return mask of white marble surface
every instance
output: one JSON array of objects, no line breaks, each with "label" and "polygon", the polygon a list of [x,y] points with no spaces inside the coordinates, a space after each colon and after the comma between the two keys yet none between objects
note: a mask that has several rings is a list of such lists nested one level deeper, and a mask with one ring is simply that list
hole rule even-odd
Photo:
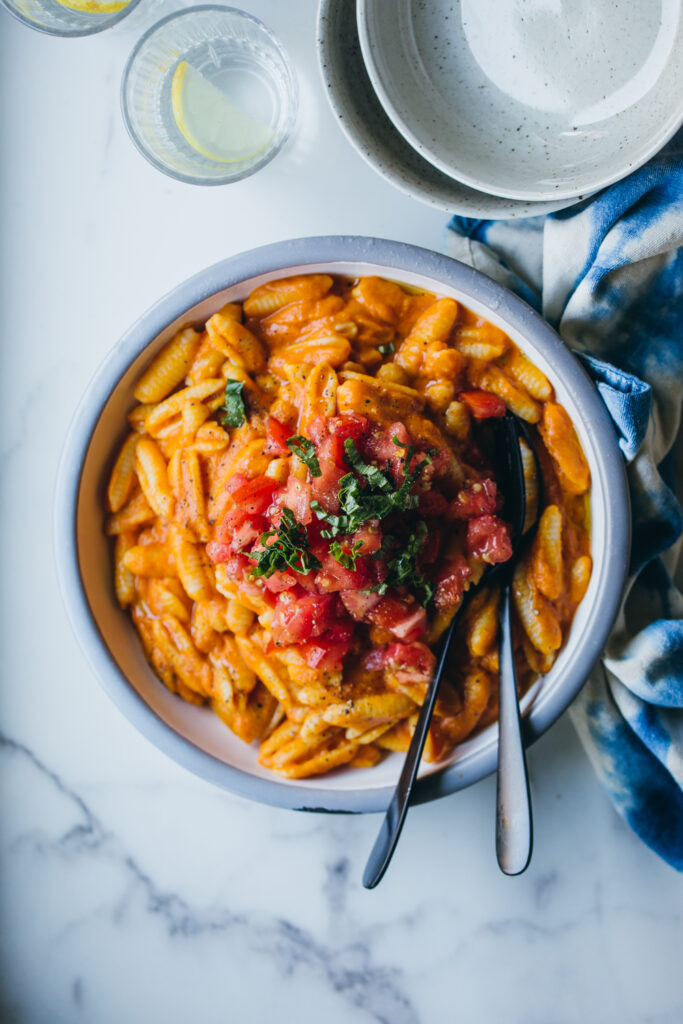
[{"label": "white marble surface", "polygon": [[148,167],[126,138],[118,107],[118,84],[125,56],[152,15],[144,0],[141,11],[100,37],[66,42],[39,36],[0,12],[0,202],[2,382],[2,677],[0,760],[2,773],[0,1019],[25,1024],[155,1022],[348,1022],[505,1024],[677,1024],[683,1020],[680,879],[627,831],[598,785],[566,717],[531,752],[536,821],[536,851],[530,870],[518,879],[503,878],[496,869],[493,845],[494,786],[491,779],[440,803],[413,809],[390,874],[373,894],[361,889],[360,874],[380,819],[304,816],[248,804],[186,774],[138,736],[99,690],[71,635],[58,594],[52,559],[51,504],[56,462],[71,412],[100,359],[130,322],[165,290],[208,263],[252,245],[308,233],[353,232],[383,235],[439,248],[443,217],[393,191],[351,151],[327,107],[315,67],[314,0],[253,0],[248,7],[281,34],[301,76],[302,106],[296,138],[269,167],[240,185],[207,190],[175,183]]}]

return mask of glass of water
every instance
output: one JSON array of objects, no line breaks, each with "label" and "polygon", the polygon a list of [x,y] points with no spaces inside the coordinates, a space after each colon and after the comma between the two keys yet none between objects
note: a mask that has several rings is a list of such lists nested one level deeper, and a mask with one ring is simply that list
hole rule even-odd
[{"label": "glass of water", "polygon": [[192,184],[217,185],[240,180],[266,164],[281,148],[295,123],[297,107],[297,83],[287,55],[273,33],[255,17],[234,8],[212,5],[201,5],[176,12],[159,21],[139,40],[128,61],[122,80],[122,105],[125,124],[134,143],[148,161],[170,176]]},{"label": "glass of water", "polygon": [[0,0],[9,12],[26,25],[43,32],[59,36],[78,36],[96,33],[112,26],[130,13],[141,0]]}]

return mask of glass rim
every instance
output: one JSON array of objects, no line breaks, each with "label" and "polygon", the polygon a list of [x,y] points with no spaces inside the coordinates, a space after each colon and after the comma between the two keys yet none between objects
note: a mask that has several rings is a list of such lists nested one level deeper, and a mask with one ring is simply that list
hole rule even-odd
[{"label": "glass rim", "polygon": [[121,11],[113,12],[107,20],[104,14],[101,23],[95,23],[89,27],[69,29],[42,25],[30,19],[15,8],[10,0],[0,0],[0,4],[7,10],[9,14],[22,24],[45,35],[64,38],[74,38],[97,34],[119,23],[139,5],[142,0],[130,0]]},{"label": "glass rim", "polygon": [[[145,31],[135,44],[126,61],[121,78],[120,98],[123,121],[129,136],[139,153],[155,168],[173,179],[187,184],[207,186],[219,186],[238,182],[251,175],[271,161],[289,138],[296,119],[298,108],[298,83],[289,55],[275,33],[258,18],[247,11],[228,5],[210,3],[196,5],[172,12],[157,21]],[[286,100],[288,109],[285,126],[280,139],[275,146],[266,150],[262,157],[242,173],[209,179],[171,169],[153,154],[145,145],[135,129],[128,108],[127,87],[135,61],[146,42],[163,27],[170,22],[206,11],[228,14],[253,23],[268,37],[275,47],[283,63],[287,79]],[[140,0],[131,0],[136,4]]]}]

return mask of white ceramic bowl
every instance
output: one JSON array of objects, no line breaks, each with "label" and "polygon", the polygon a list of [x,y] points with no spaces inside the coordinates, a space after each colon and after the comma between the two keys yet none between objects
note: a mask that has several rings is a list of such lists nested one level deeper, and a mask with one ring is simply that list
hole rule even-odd
[{"label": "white ceramic bowl", "polygon": [[644,163],[666,143],[683,121],[683,23],[680,0],[632,0],[621,4],[608,0],[413,0],[395,0],[390,11],[386,0],[358,0],[358,29],[365,62],[375,90],[393,123],[412,146],[438,169],[473,188],[515,199],[545,200],[584,196],[617,180]]},{"label": "white ceramic bowl", "polygon": [[[400,771],[401,756],[391,755],[373,769],[340,770],[326,777],[289,781],[258,766],[255,748],[240,742],[211,711],[188,704],[169,692],[149,669],[129,616],[119,609],[113,592],[110,544],[103,532],[105,490],[114,452],[126,431],[126,413],[134,406],[133,385],[143,367],[182,323],[202,323],[226,301],[239,300],[264,281],[299,272],[378,274],[454,297],[503,328],[551,380],[574,423],[590,465],[593,481],[593,574],[588,591],[579,608],[566,645],[553,668],[525,697],[525,736],[529,743],[547,729],[574,697],[603,648],[619,604],[628,561],[630,519],[624,469],[613,426],[596,391],[576,359],[541,318],[523,302],[481,274],[445,256],[400,243],[361,237],[325,237],[276,243],[218,263],[178,286],[140,319],[118,343],[97,372],[76,413],[65,444],[56,491],[55,544],[60,583],[72,625],[94,671],[115,703],[142,733],[180,763],[205,778],[246,797],[288,808],[355,812],[384,810]],[[492,771],[496,763],[497,726],[491,726],[462,744],[446,764],[422,766],[414,799],[426,801],[470,784]]]},{"label": "white ceramic bowl", "polygon": [[364,160],[388,182],[410,196],[449,213],[470,217],[503,219],[522,218],[553,212],[573,204],[577,200],[569,199],[535,203],[505,198],[480,192],[445,174],[429,162],[407,142],[390,120],[376,95],[366,69],[361,52],[356,21],[356,0],[320,0],[318,19],[318,49],[320,68],[326,94],[340,128]]}]

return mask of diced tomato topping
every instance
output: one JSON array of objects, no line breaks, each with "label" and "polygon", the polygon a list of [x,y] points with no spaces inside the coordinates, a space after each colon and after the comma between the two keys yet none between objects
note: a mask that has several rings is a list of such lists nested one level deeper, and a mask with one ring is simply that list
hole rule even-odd
[{"label": "diced tomato topping", "polygon": [[467,549],[473,556],[491,564],[507,561],[512,556],[512,544],[510,536],[509,525],[496,516],[490,515],[484,515],[471,519],[468,523],[466,543]]},{"label": "diced tomato topping", "polygon": [[274,479],[264,476],[259,476],[245,483],[233,492],[233,499],[236,507],[250,514],[261,514],[271,505],[274,493],[278,486]]},{"label": "diced tomato topping", "polygon": [[399,682],[430,682],[436,665],[436,658],[429,648],[421,643],[393,643],[372,651],[364,658],[364,667],[370,670],[381,670],[391,667]]},{"label": "diced tomato topping", "polygon": [[473,483],[462,489],[450,504],[449,509],[449,518],[466,519],[495,512],[500,506],[500,502],[495,481],[489,477],[477,482]]},{"label": "diced tomato topping", "polygon": [[321,635],[334,626],[337,618],[336,611],[338,607],[336,599],[333,595],[302,594],[287,590],[280,594],[276,600],[274,617],[271,629],[274,640],[279,644],[291,644],[302,643],[310,639]]},{"label": "diced tomato topping", "polygon": [[477,390],[458,393],[458,398],[467,405],[469,410],[475,419],[498,418],[503,417],[507,411],[504,402],[498,396],[485,391]]},{"label": "diced tomato topping", "polygon": [[231,549],[237,553],[244,553],[254,541],[258,541],[262,534],[268,531],[269,527],[268,520],[262,516],[258,515],[256,516],[246,516],[242,522],[233,530],[230,545]]},{"label": "diced tomato topping", "polygon": [[373,554],[381,548],[382,540],[382,535],[379,520],[369,520],[350,537],[350,550],[355,549],[358,544],[362,545],[358,550],[359,556],[367,556]]},{"label": "diced tomato topping", "polygon": [[445,512],[449,504],[444,495],[437,491],[433,490],[429,490],[419,494],[419,510],[421,514],[426,517],[442,516]]},{"label": "diced tomato topping", "polygon": [[311,484],[306,481],[302,481],[290,475],[286,488],[282,494],[282,504],[291,510],[299,523],[307,525],[311,522],[312,512],[310,507],[311,495]]},{"label": "diced tomato topping", "polygon": [[367,613],[366,620],[381,628],[388,629],[400,638],[409,642],[416,639],[424,632],[426,625],[426,613],[424,608],[412,602],[403,601],[389,594]]},{"label": "diced tomato topping", "polygon": [[[364,442],[361,452],[366,459],[374,460],[382,471],[388,470],[397,483],[401,483],[403,479],[402,467],[406,454],[406,446],[411,443],[411,436],[403,423],[397,422],[386,428],[373,427]],[[394,438],[400,443],[398,445]]]},{"label": "diced tomato topping", "polygon": [[340,592],[341,599],[345,607],[354,620],[361,621],[365,619],[370,611],[383,599],[378,593],[372,591],[350,590]]},{"label": "diced tomato topping", "polygon": [[447,562],[436,578],[436,587],[434,601],[437,608],[444,610],[456,606],[461,600],[465,583],[471,575],[471,570],[461,554]]},{"label": "diced tomato topping", "polygon": [[342,666],[343,659],[348,653],[351,647],[351,640],[336,640],[327,635],[300,645],[299,651],[309,666],[322,672],[329,672],[339,670]]},{"label": "diced tomato topping", "polygon": [[353,439],[357,446],[361,440],[367,436],[369,431],[369,422],[366,417],[353,414],[333,417],[328,421],[328,428],[329,434],[335,445],[333,450],[339,464],[346,467],[344,443],[348,438]]},{"label": "diced tomato topping", "polygon": [[321,444],[319,450],[319,463],[321,475],[312,479],[311,484],[311,497],[318,501],[325,511],[335,513],[339,511],[339,488],[342,477],[348,472],[348,468],[343,466],[332,457],[327,457],[323,452],[328,451],[333,439],[327,438]]},{"label": "diced tomato topping", "polygon": [[287,571],[276,571],[262,580],[265,588],[274,593],[279,593],[293,588],[297,586],[301,579],[300,574]]},{"label": "diced tomato topping", "polygon": [[322,556],[322,568],[316,575],[316,584],[319,589],[327,593],[346,590],[359,590],[368,587],[371,581],[367,567],[361,559],[357,562],[355,571],[344,567],[329,552]]},{"label": "diced tomato topping", "polygon": [[206,544],[206,550],[209,557],[214,563],[226,563],[232,557],[231,552],[231,548],[229,544],[218,541],[212,541]]},{"label": "diced tomato topping", "polygon": [[290,454],[290,449],[286,446],[286,442],[292,435],[292,430],[274,417],[268,416],[266,420],[266,444],[264,450],[265,454],[272,454],[278,456],[285,456]]},{"label": "diced tomato topping", "polygon": [[247,513],[241,509],[231,509],[225,515],[216,533],[216,540],[222,543],[230,544],[235,529],[241,525],[247,517]]},{"label": "diced tomato topping", "polygon": [[233,493],[247,482],[249,478],[245,475],[240,473],[232,475],[225,486],[227,491],[232,494]]}]

